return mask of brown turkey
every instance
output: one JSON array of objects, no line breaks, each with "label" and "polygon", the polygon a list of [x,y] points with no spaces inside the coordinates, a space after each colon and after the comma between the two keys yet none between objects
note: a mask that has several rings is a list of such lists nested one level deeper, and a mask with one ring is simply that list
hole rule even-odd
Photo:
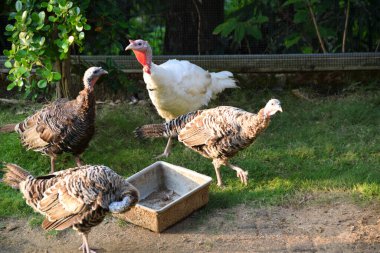
[{"label": "brown turkey", "polygon": [[84,152],[93,136],[95,129],[95,107],[94,86],[99,77],[108,73],[100,67],[90,67],[85,73],[83,78],[84,88],[74,100],[60,99],[44,107],[18,124],[12,124],[6,125],[0,128],[0,132],[11,132],[15,131],[20,134],[22,143],[28,150],[31,149],[49,156],[51,160],[51,174],[55,169],[55,160],[58,154],[65,152],[72,153],[75,157],[77,166],[82,166],[80,155]]},{"label": "brown turkey", "polygon": [[83,242],[81,248],[85,253],[95,252],[89,248],[88,241],[88,235],[92,227],[96,226],[102,222],[108,212],[117,213],[121,213],[125,212],[138,202],[139,194],[138,190],[124,179],[108,167],[100,165],[89,165],[68,169],[44,176],[34,177],[26,171],[14,164],[6,164],[3,170],[5,171],[3,182],[12,187],[20,190],[28,205],[46,217],[41,226],[47,230],[62,230],[71,227],[78,232],[82,236]]},{"label": "brown turkey", "polygon": [[229,163],[228,160],[241,150],[249,146],[268,125],[270,121],[270,117],[278,111],[282,111],[280,101],[276,99],[272,99],[267,102],[266,106],[259,111],[258,114],[250,113],[238,108],[227,106],[222,106],[210,109],[200,110],[183,115],[166,123],[145,125],[135,130],[136,135],[141,138],[154,137],[178,137],[178,140],[188,147],[206,157],[212,159],[217,178],[217,185],[222,186],[223,184],[220,172],[221,165],[225,165],[236,171],[242,183],[247,184],[248,178],[248,173],[240,168]]}]

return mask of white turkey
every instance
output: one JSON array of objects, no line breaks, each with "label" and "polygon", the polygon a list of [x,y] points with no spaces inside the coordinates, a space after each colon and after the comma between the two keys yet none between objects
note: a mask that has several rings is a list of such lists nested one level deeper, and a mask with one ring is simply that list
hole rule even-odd
[{"label": "white turkey", "polygon": [[[129,40],[130,44],[126,48],[126,50],[133,50],[136,57],[139,62],[143,67],[143,77],[151,100],[159,115],[167,121],[171,120],[181,115],[198,109],[203,106],[207,105],[212,98],[227,88],[237,88],[232,72],[224,71],[216,73],[211,73],[205,70],[200,67],[185,60],[170,60],[162,64],[157,65],[152,62],[152,50],[148,42],[140,39],[138,40]],[[157,157],[163,156],[166,157],[170,154],[171,148],[171,138],[169,138],[168,143],[163,154]]]},{"label": "white turkey", "polygon": [[262,131],[266,129],[269,124],[271,116],[278,111],[282,112],[282,108],[278,99],[272,99],[267,102],[266,106],[259,111],[258,114],[251,113],[235,107],[225,106],[191,112],[163,124],[153,124],[145,125],[135,130],[136,136],[141,138],[156,137],[178,137],[178,140],[191,149],[212,160],[215,170],[217,178],[217,185],[222,186],[223,184],[220,171],[221,165],[225,165],[236,171],[238,177],[242,183],[247,184],[248,174],[249,173],[234,165],[230,164],[228,160],[242,150],[250,145]]},{"label": "white turkey", "polygon": [[45,106],[34,114],[17,124],[9,124],[0,128],[0,132],[11,132],[15,131],[20,135],[22,143],[25,147],[44,154],[50,156],[51,162],[51,172],[55,172],[55,162],[57,155],[66,152],[73,153],[78,167],[82,165],[80,157],[87,147],[94,134],[95,128],[95,104],[94,87],[96,82],[100,77],[108,72],[100,67],[90,67],[85,73],[83,78],[84,88],[74,100],[63,99],[59,99]]},{"label": "white turkey", "polygon": [[47,230],[63,230],[71,227],[78,232],[82,236],[83,242],[81,249],[86,253],[95,252],[89,248],[88,242],[88,238],[91,228],[101,223],[108,212],[117,213],[122,213],[128,210],[138,202],[139,196],[138,190],[124,179],[108,167],[100,165],[90,165],[73,168],[53,173],[45,176],[33,177],[30,173],[16,165],[7,163],[3,169],[5,171],[3,182],[15,189],[19,189],[28,205],[46,217],[41,226]]}]

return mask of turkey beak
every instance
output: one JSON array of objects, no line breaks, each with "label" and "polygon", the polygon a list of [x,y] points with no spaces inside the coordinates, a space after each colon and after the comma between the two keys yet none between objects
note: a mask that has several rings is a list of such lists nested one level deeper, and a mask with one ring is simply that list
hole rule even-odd
[{"label": "turkey beak", "polygon": [[277,111],[283,112],[281,105],[278,105]]},{"label": "turkey beak", "polygon": [[133,40],[129,40],[130,44],[125,48],[125,51],[130,50],[134,48],[134,41]]}]

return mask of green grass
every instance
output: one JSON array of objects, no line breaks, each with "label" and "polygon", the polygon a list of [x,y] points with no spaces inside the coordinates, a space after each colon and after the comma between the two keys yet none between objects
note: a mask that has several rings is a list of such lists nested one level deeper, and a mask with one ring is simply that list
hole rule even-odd
[{"label": "green grass", "polygon": [[[209,106],[231,105],[255,112],[265,104],[272,96],[281,100],[284,112],[275,116],[267,130],[251,146],[234,157],[231,162],[249,171],[250,180],[248,186],[241,185],[234,172],[228,168],[222,168],[222,175],[227,187],[223,189],[216,188],[214,171],[211,161],[186,148],[176,141],[172,156],[164,160],[211,176],[214,180],[211,186],[210,201],[199,217],[216,208],[227,208],[240,203],[259,205],[288,203],[294,197],[306,192],[333,191],[351,195],[353,199],[366,200],[380,200],[380,94],[378,90],[352,93],[341,96],[316,98],[312,101],[303,100],[295,97],[289,92],[274,93],[269,91],[257,92],[240,89],[228,92]],[[121,175],[130,176],[155,161],[153,157],[163,152],[166,143],[164,139],[140,141],[134,138],[133,131],[136,127],[144,124],[162,121],[151,107],[143,106],[135,106],[123,104],[115,107],[105,106],[97,109],[97,131],[95,136],[83,158],[86,163],[107,165]],[[21,146],[17,134],[0,134],[0,161],[16,163],[36,175],[40,175],[50,172],[49,158],[32,151],[27,151]],[[20,193],[0,184],[0,217],[11,216],[27,216],[33,212],[23,201]],[[16,114],[26,108],[0,105],[0,124],[15,122],[24,118],[32,110],[26,110],[25,114]],[[74,166],[74,159],[69,155],[63,155],[58,158],[57,168],[63,169]]]}]

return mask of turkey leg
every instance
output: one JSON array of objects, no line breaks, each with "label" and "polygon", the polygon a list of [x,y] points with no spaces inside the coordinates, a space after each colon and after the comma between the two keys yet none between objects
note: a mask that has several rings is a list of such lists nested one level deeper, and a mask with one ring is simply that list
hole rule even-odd
[{"label": "turkey leg", "polygon": [[162,157],[166,158],[170,155],[172,147],[172,138],[169,137],[166,147],[164,151],[161,155],[156,156],[155,158],[158,159]]},{"label": "turkey leg", "polygon": [[88,233],[80,233],[82,234],[82,238],[83,242],[81,246],[80,245],[79,250],[82,250],[83,253],[95,253],[97,252],[89,248],[88,241]]},{"label": "turkey leg", "polygon": [[83,161],[81,159],[80,155],[76,155],[78,156],[75,156],[75,161],[78,167],[83,166]]},{"label": "turkey leg", "polygon": [[51,168],[50,174],[54,173],[55,171],[55,159],[57,159],[53,156],[50,156],[50,160]]}]

